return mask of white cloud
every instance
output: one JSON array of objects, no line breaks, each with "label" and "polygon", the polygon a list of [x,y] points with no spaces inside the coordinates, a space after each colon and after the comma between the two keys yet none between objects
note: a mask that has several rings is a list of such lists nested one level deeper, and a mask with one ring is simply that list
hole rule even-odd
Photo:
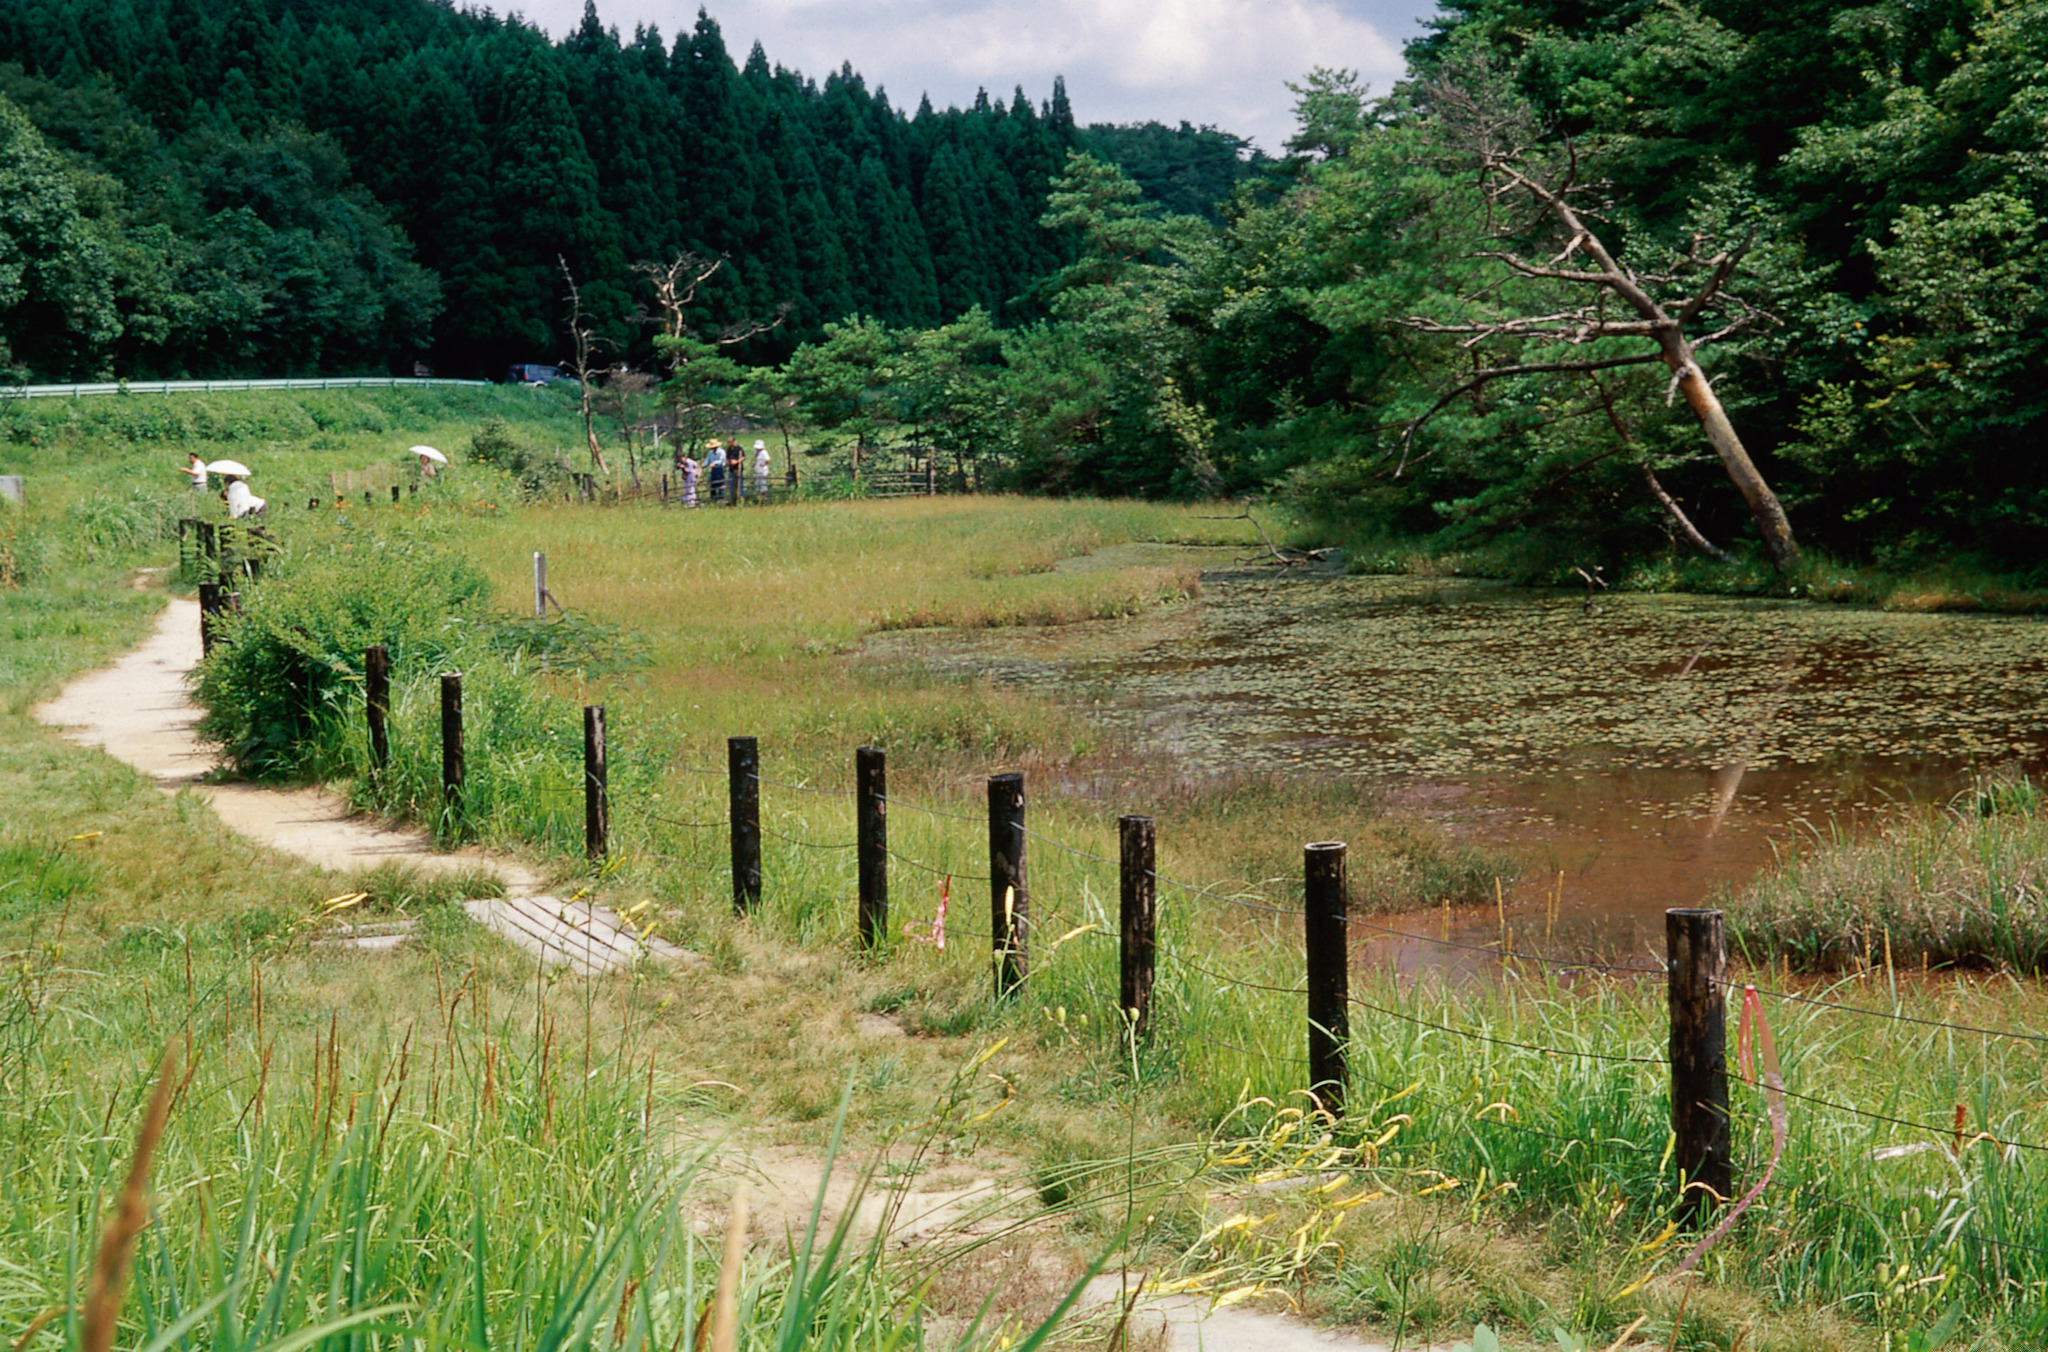
[{"label": "white cloud", "polygon": [[[1216,124],[1275,150],[1292,130],[1292,96],[1284,84],[1316,66],[1350,67],[1384,91],[1401,72],[1400,47],[1435,8],[1426,0],[853,0],[750,0],[711,6],[736,60],[758,39],[772,61],[817,78],[849,61],[871,84],[886,87],[894,103],[911,108],[927,93],[937,106],[968,103],[979,86],[1004,99],[1019,84],[1035,102],[1048,96],[1053,76],[1063,73],[1078,120],[1117,122],[1149,120]],[[629,35],[636,23],[656,23],[669,41],[693,24],[697,9],[667,0],[598,0],[602,20]],[[527,0],[526,17],[558,36],[580,21],[583,0]]]}]

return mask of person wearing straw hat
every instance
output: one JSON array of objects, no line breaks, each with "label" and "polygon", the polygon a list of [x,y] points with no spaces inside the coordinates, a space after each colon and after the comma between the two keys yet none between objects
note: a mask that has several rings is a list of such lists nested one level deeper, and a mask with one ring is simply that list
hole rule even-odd
[{"label": "person wearing straw hat", "polygon": [[771,466],[771,457],[764,440],[757,439],[754,443],[753,467],[755,478],[755,493],[758,498],[766,498],[768,491]]},{"label": "person wearing straw hat", "polygon": [[723,446],[715,437],[706,442],[708,452],[705,462],[710,497],[714,502],[720,499],[724,488],[727,471],[727,457]]}]

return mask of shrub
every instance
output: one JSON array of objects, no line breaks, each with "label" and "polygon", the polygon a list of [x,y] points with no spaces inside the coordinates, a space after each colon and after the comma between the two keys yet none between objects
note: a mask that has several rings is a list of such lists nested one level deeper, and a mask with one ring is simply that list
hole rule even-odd
[{"label": "shrub", "polygon": [[243,612],[224,621],[221,642],[202,668],[196,696],[205,710],[199,732],[222,745],[237,772],[259,776],[317,773],[326,768],[341,740],[339,724],[356,704],[365,647],[382,643],[399,672],[447,669],[488,616],[489,583],[464,561],[417,541],[358,538],[315,556],[282,558],[268,581],[246,592]]}]

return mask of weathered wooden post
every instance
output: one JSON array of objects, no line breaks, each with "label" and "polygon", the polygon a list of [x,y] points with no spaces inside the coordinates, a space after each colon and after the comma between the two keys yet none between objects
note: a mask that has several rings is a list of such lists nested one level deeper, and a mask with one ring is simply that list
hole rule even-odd
[{"label": "weathered wooden post", "polygon": [[1120,1007],[1136,1039],[1148,1039],[1151,1030],[1150,1009],[1156,954],[1156,908],[1155,825],[1150,816],[1127,815],[1120,817]]},{"label": "weathered wooden post", "polygon": [[987,782],[991,900],[992,961],[995,968],[995,988],[999,997],[1008,996],[1021,987],[1029,972],[1029,918],[1026,855],[1024,776],[1019,772],[991,776]]},{"label": "weathered wooden post", "polygon": [[545,618],[545,603],[547,594],[546,577],[546,557],[544,553],[536,551],[533,556],[535,618]]},{"label": "weathered wooden post", "polygon": [[728,737],[729,782],[729,812],[734,912],[744,914],[759,907],[762,885],[758,740],[753,737]]},{"label": "weathered wooden post", "polygon": [[1332,1117],[1341,1120],[1345,1113],[1346,1061],[1348,1038],[1348,933],[1346,913],[1346,845],[1341,842],[1318,842],[1304,846],[1304,904],[1308,1015],[1308,1063],[1311,1094]]},{"label": "weathered wooden post", "polygon": [[458,671],[441,675],[442,810],[445,833],[459,839],[463,830],[465,774],[462,677]]},{"label": "weathered wooden post", "polygon": [[388,767],[389,757],[388,734],[389,702],[389,658],[387,646],[379,644],[367,647],[365,651],[365,688],[370,760],[373,774],[381,776]]},{"label": "weathered wooden post", "polygon": [[858,930],[863,950],[877,949],[885,940],[888,932],[886,763],[883,749],[865,745],[856,751],[856,829],[858,864]]},{"label": "weathered wooden post", "polygon": [[1724,999],[1726,948],[1723,912],[1716,909],[1667,909],[1668,993],[1670,1025],[1669,1048],[1674,1159],[1687,1183],[1680,1210],[1696,1220],[1732,1194],[1733,1183]]},{"label": "weathered wooden post", "polygon": [[397,484],[392,484],[390,491],[391,500],[393,505],[399,505],[401,501],[401,487]]},{"label": "weathered wooden post", "polygon": [[609,818],[606,755],[605,711],[602,706],[584,706],[584,771],[586,856],[592,864],[602,863],[608,853]]},{"label": "weathered wooden post", "polygon": [[219,597],[223,587],[216,582],[203,582],[198,585],[198,598],[200,610],[200,634],[202,646],[202,657],[210,654],[214,639],[214,621],[219,608]]}]

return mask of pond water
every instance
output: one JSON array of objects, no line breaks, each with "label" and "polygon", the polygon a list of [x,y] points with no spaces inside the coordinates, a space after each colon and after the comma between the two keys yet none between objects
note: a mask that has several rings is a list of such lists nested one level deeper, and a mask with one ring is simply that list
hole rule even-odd
[{"label": "pond water", "polygon": [[[1705,904],[1752,877],[1778,851],[1855,824],[1896,799],[1946,801],[1984,768],[2048,766],[2048,623],[2009,617],[1901,614],[1811,604],[1667,595],[1602,594],[1592,614],[1579,596],[1466,581],[1223,568],[1205,573],[1201,600],[1127,620],[1049,629],[899,634],[872,650],[1043,690],[1196,771],[1271,770],[1363,776],[1383,786],[1396,805],[1440,821],[1462,837],[1505,847],[1524,865],[1506,900],[1518,945],[1557,919],[1551,946],[1578,953],[1662,955],[1664,908]],[[1453,917],[1450,938],[1493,943],[1500,922],[1490,906],[1484,916]],[[1439,964],[1462,951],[1419,940],[1390,946],[1402,964]],[[1413,917],[1411,927],[1441,936],[1438,918]]]}]

